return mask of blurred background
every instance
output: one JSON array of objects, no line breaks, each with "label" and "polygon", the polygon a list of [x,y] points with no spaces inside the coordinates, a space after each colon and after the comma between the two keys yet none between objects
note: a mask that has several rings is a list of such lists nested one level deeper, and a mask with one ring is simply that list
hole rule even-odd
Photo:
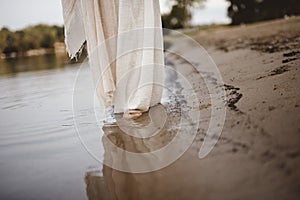
[{"label": "blurred background", "polygon": [[[67,60],[64,60],[61,55],[65,55],[63,22],[61,5],[59,0],[48,1],[44,0],[29,0],[25,1],[15,0],[5,1],[7,0],[1,0],[0,15],[0,41],[1,63],[0,74],[14,73],[18,71],[26,71],[34,68],[38,69],[43,68],[54,68],[64,65]],[[186,29],[194,27],[202,28],[219,25],[235,25],[279,18],[287,16],[300,14],[300,10],[296,0],[161,0],[162,19],[164,28],[173,29]],[[50,56],[44,65],[34,65],[31,60],[11,61],[3,62],[4,59],[31,57],[40,55],[58,55],[57,60],[49,63]],[[26,66],[20,66],[20,62],[28,62]],[[43,62],[41,58],[36,62]]]}]

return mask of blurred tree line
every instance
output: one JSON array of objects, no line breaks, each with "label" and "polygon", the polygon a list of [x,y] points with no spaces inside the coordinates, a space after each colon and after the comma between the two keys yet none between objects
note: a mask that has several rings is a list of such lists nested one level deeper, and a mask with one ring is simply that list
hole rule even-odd
[{"label": "blurred tree line", "polygon": [[232,20],[232,25],[237,25],[243,23],[250,23],[260,21],[273,19],[282,18],[287,15],[299,15],[300,11],[299,0],[228,0],[231,4],[228,9],[228,15]]},{"label": "blurred tree line", "polygon": [[[8,56],[12,53],[16,53],[21,56],[24,55],[27,50],[43,48],[53,48],[54,42],[64,42],[64,27],[56,26],[41,25],[31,26],[22,30],[15,31],[11,31],[7,28],[2,28],[0,31],[0,51]],[[284,17],[286,15],[300,15],[300,7],[298,4],[299,0],[225,0],[231,3],[228,9],[228,15],[232,20],[232,24],[235,25],[243,23],[250,23],[258,21],[267,20]],[[168,0],[169,5],[171,5],[171,9],[169,13],[162,15],[163,28],[174,29],[188,28],[192,15],[192,9],[201,7],[206,0]]]},{"label": "blurred tree line", "polygon": [[31,26],[22,30],[14,31],[14,32],[5,27],[0,30],[0,48],[1,52],[8,56],[12,54],[12,53],[16,53],[20,56],[24,55],[26,51],[31,49],[48,48],[53,48],[54,42],[63,42],[64,38],[64,32],[63,27],[57,26],[51,26],[39,24],[41,25]]},{"label": "blurred tree line", "polygon": [[172,6],[171,10],[169,13],[165,14],[162,15],[162,23],[164,28],[173,29],[178,29],[185,28],[189,27],[189,21],[191,20],[192,14],[192,8],[195,8],[200,7],[205,0],[170,0],[168,1]]},{"label": "blurred tree line", "polygon": [[[231,3],[228,9],[228,15],[232,20],[232,25],[236,25],[244,23],[250,23],[259,21],[275,19],[282,18],[287,15],[299,15],[300,11],[299,0],[225,0]],[[167,0],[172,7],[169,13],[162,15],[163,28],[176,29],[187,28],[191,19],[192,15],[192,9],[196,7],[201,7],[206,0]]]}]

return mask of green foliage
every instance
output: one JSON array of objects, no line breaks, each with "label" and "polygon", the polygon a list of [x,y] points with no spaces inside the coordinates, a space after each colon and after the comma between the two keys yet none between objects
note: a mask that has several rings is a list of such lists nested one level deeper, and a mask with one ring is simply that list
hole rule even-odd
[{"label": "green foliage", "polygon": [[189,20],[190,22],[192,16],[191,13],[191,8],[200,6],[202,2],[206,1],[204,0],[172,0],[168,2],[174,5],[172,7],[170,13],[162,15],[162,20],[163,26],[164,28],[173,29],[187,28],[189,25]]},{"label": "green foliage", "polygon": [[228,15],[232,20],[232,24],[235,25],[243,23],[250,23],[258,21],[268,20],[272,19],[281,18],[287,15],[299,15],[300,13],[299,0],[228,0],[231,4],[228,9]]},{"label": "green foliage", "polygon": [[39,24],[41,25],[31,26],[24,29],[13,32],[6,28],[5,27],[0,30],[0,49],[2,53],[8,55],[14,52],[18,53],[19,55],[23,55],[26,51],[31,49],[46,48],[53,48],[54,42],[62,42],[64,39],[64,32],[63,27],[55,26],[51,26]]}]

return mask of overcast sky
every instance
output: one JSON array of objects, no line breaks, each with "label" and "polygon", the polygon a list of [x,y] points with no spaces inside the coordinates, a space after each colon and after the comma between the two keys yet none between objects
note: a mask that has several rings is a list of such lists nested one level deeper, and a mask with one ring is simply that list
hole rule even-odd
[{"label": "overcast sky", "polygon": [[[0,0],[0,28],[5,26],[13,30],[21,29],[29,25],[34,25],[40,23],[53,24],[62,25],[63,23],[61,3],[61,0]],[[205,4],[205,9],[202,9],[196,12],[192,21],[192,24],[198,24],[221,23],[227,23],[230,21],[226,15],[226,11],[229,4],[224,0],[208,0]],[[161,4],[162,11],[167,11],[168,9],[167,5],[164,1],[166,0],[160,0]]]}]

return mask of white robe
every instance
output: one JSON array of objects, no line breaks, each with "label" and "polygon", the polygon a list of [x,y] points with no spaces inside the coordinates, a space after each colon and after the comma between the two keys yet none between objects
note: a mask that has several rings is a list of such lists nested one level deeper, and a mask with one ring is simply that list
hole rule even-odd
[{"label": "white robe", "polygon": [[65,25],[65,41],[68,54],[72,57],[76,57],[81,48],[84,41],[87,41],[90,68],[93,74],[96,88],[96,92],[101,105],[107,106],[114,105],[116,113],[124,112],[130,109],[138,109],[142,111],[146,111],[152,106],[159,103],[162,97],[163,85],[163,68],[164,64],[163,47],[163,41],[161,19],[159,4],[159,0],[62,0],[63,14]]}]

